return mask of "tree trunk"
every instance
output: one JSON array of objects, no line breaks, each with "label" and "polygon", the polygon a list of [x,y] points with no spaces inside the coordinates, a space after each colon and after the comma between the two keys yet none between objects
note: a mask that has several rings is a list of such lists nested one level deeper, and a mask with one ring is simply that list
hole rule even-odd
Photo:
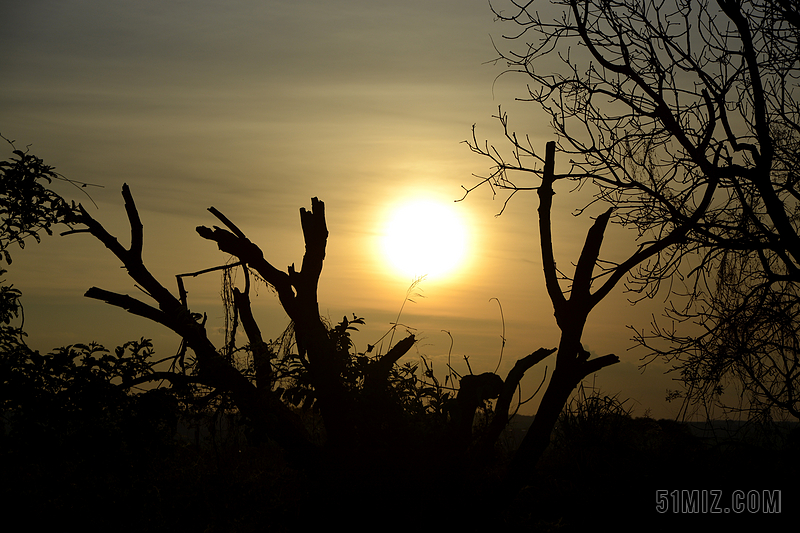
[{"label": "tree trunk", "polygon": [[618,356],[612,354],[589,360],[589,353],[582,348],[581,341],[584,327],[590,311],[606,293],[591,294],[592,273],[597,261],[605,229],[611,214],[611,209],[598,216],[588,233],[573,276],[569,300],[565,296],[558,280],[559,274],[556,268],[552,245],[552,231],[550,217],[553,194],[555,155],[555,143],[548,141],[542,183],[538,191],[540,205],[538,209],[541,247],[546,286],[552,303],[557,324],[562,333],[556,359],[556,365],[533,422],[516,453],[507,473],[507,490],[509,495],[516,494],[532,476],[534,468],[549,444],[552,433],[560,415],[572,392],[582,379],[606,366],[619,362]]}]

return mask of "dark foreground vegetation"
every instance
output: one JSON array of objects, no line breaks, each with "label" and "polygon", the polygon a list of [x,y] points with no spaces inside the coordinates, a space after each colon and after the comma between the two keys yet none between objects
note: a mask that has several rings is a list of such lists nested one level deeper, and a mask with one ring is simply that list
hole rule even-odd
[{"label": "dark foreground vegetation", "polygon": [[797,478],[798,431],[705,442],[675,421],[630,417],[615,399],[595,394],[574,403],[562,414],[552,443],[537,467],[536,481],[519,493],[510,505],[497,508],[498,475],[512,450],[501,446],[490,467],[482,471],[453,468],[444,455],[430,449],[397,449],[393,458],[382,462],[330,464],[320,469],[300,469],[290,463],[275,444],[252,442],[241,418],[219,412],[191,418],[166,396],[157,391],[132,397],[103,395],[103,409],[97,408],[99,398],[88,393],[83,404],[47,408],[32,425],[12,417],[2,441],[2,502],[5,516],[24,523],[27,530],[146,531],[297,531],[322,523],[362,532],[413,526],[427,531],[437,526],[463,531],[505,530],[518,531],[582,531],[587,527],[611,527],[630,532],[645,524],[657,531],[705,520],[711,525],[732,525],[730,516],[660,514],[655,511],[655,490],[718,489],[727,497],[734,490],[782,490],[782,515],[747,514],[737,516],[735,523],[776,524],[792,515],[796,495],[791,486]]}]

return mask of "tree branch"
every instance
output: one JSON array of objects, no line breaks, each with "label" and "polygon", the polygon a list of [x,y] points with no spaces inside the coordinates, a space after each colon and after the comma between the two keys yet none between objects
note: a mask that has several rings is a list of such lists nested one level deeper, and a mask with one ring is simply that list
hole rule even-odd
[{"label": "tree branch", "polygon": [[538,210],[539,218],[540,238],[543,266],[547,291],[553,305],[557,321],[561,319],[566,301],[559,284],[553,249],[551,221],[551,212],[553,192],[555,156],[555,142],[551,141],[546,144],[546,154],[544,171],[542,179],[542,183],[537,192],[540,199],[540,204]]}]

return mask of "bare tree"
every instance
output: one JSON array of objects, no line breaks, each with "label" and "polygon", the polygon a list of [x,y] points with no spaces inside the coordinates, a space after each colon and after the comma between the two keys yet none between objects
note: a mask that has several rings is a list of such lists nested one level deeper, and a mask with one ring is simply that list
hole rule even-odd
[{"label": "bare tree", "polygon": [[[800,240],[798,219],[800,144],[800,105],[797,100],[800,69],[800,6],[796,1],[666,0],[660,2],[561,0],[557,17],[540,15],[537,2],[509,2],[503,9],[493,6],[496,16],[516,28],[506,39],[521,44],[518,51],[497,49],[509,72],[527,76],[529,93],[524,97],[548,114],[558,138],[558,150],[571,160],[571,170],[555,179],[568,179],[594,187],[594,201],[578,210],[579,215],[596,202],[609,205],[608,221],[636,230],[636,251],[620,264],[599,264],[607,283],[625,276],[634,301],[653,296],[666,284],[672,293],[672,304],[649,331],[637,330],[635,340],[671,364],[685,382],[684,405],[720,403],[725,386],[735,382],[747,408],[778,408],[797,416],[800,375],[797,347],[797,284],[800,279]],[[509,128],[507,114],[497,114],[511,148],[509,156],[472,137],[471,148],[493,160],[494,172],[468,191],[483,184],[515,192],[537,187],[520,181],[532,174],[532,162],[542,161],[526,138],[519,137]]]},{"label": "bare tree", "polygon": [[[265,344],[250,307],[249,280],[244,291],[234,288],[234,306],[250,342],[256,379],[250,380],[208,339],[204,318],[189,311],[182,277],[178,276],[178,296],[174,295],[150,273],[142,261],[143,227],[130,190],[125,184],[122,192],[131,229],[131,245],[126,249],[79,204],[76,223],[85,227],[68,231],[63,234],[88,232],[102,242],[123,264],[136,284],[157,303],[156,307],[130,296],[92,287],[85,296],[101,300],[168,327],[180,336],[196,358],[196,375],[192,379],[215,389],[230,393],[237,408],[264,435],[274,439],[306,466],[313,465],[319,459],[316,447],[298,415],[282,400],[271,368],[269,348]],[[274,287],[292,323],[299,358],[304,366],[324,420],[328,441],[332,446],[343,448],[354,441],[360,421],[351,395],[345,390],[342,376],[348,353],[343,354],[336,335],[321,320],[317,301],[317,285],[322,267],[328,234],[325,222],[324,205],[314,197],[311,211],[300,210],[306,250],[300,272],[290,265],[288,272],[280,271],[265,260],[262,251],[238,228],[214,207],[209,209],[228,229],[197,227],[198,233],[238,259],[232,266],[244,269],[247,280],[251,269]],[[367,381],[381,381],[385,385],[389,377],[389,368],[412,347],[415,338],[411,335],[395,344],[388,352],[370,361],[366,369]],[[184,383],[188,376],[179,372],[157,372],[141,376],[135,383],[166,379],[176,383]],[[383,390],[378,384],[371,389]]]}]

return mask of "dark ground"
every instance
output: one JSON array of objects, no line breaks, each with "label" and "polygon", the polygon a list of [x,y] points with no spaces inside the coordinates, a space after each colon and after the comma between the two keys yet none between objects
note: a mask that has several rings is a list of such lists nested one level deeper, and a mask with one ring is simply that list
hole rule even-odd
[{"label": "dark ground", "polygon": [[[410,527],[426,531],[441,528],[463,531],[604,531],[677,531],[690,525],[745,531],[753,527],[761,530],[792,530],[798,519],[798,445],[786,440],[766,446],[740,439],[706,443],[675,422],[628,418],[600,433],[558,439],[539,465],[537,479],[500,513],[496,487],[503,462],[502,453],[495,468],[475,477],[468,468],[424,466],[399,455],[388,464],[367,466],[362,468],[338,463],[327,472],[303,472],[290,467],[273,446],[250,447],[240,438],[192,443],[170,442],[135,446],[115,439],[22,443],[6,438],[2,448],[2,531],[171,531],[216,532],[295,531],[342,525],[353,531],[380,531]],[[780,491],[780,514],[724,512],[736,491]],[[699,511],[705,494],[710,500],[718,490],[720,512],[672,512],[697,490]],[[657,490],[664,490],[668,513],[656,512]]]}]

